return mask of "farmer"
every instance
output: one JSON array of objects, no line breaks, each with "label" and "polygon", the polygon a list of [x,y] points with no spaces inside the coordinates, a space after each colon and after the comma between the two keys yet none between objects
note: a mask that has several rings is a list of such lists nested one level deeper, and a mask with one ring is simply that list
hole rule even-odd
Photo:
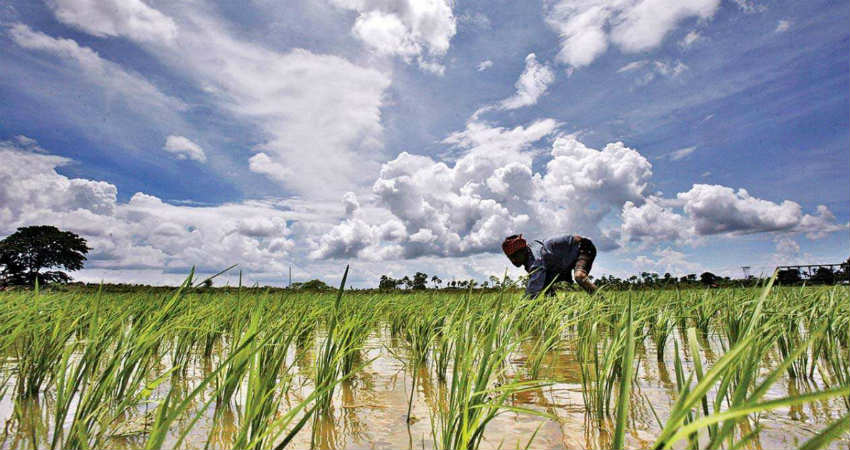
[{"label": "farmer", "polygon": [[549,239],[544,242],[536,241],[542,245],[538,255],[534,254],[521,234],[507,237],[502,245],[503,250],[513,264],[517,267],[523,266],[529,275],[526,291],[526,295],[533,298],[548,287],[546,295],[554,295],[554,289],[550,287],[555,281],[572,281],[571,271],[576,281],[588,294],[593,294],[597,287],[587,278],[596,255],[596,248],[590,239],[576,235],[567,235]]}]

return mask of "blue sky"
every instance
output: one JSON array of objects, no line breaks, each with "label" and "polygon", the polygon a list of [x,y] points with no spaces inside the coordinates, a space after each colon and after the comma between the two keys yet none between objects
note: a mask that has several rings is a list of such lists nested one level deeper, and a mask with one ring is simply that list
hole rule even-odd
[{"label": "blue sky", "polygon": [[239,3],[53,0],[7,3],[0,8],[0,149],[7,163],[0,170],[0,234],[25,225],[50,223],[84,234],[94,249],[80,279],[172,284],[193,265],[208,273],[236,263],[256,282],[280,285],[291,264],[295,279],[338,277],[343,264],[353,264],[355,285],[370,286],[384,273],[399,276],[422,270],[446,279],[478,278],[505,272],[520,275],[498,251],[503,236],[519,231],[534,239],[571,232],[589,236],[602,249],[593,272],[623,275],[645,271],[739,275],[741,264],[766,272],[779,263],[835,263],[848,257],[850,129],[848,4],[836,2],[801,2],[600,0],[521,2],[331,0]]}]

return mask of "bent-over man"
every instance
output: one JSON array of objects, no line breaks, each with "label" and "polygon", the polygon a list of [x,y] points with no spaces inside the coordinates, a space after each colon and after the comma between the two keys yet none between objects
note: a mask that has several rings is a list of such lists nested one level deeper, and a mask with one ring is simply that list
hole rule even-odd
[{"label": "bent-over man", "polygon": [[[569,235],[548,239],[543,242],[536,241],[542,245],[537,255],[532,251],[523,237],[519,234],[510,236],[505,239],[502,246],[504,252],[516,267],[524,266],[529,275],[526,291],[526,295],[533,298],[556,281],[566,281],[571,282],[574,274],[576,282],[589,294],[593,294],[597,287],[587,278],[596,255],[596,248],[590,239],[576,235]],[[547,291],[546,295],[554,295],[554,289],[550,287]]]}]

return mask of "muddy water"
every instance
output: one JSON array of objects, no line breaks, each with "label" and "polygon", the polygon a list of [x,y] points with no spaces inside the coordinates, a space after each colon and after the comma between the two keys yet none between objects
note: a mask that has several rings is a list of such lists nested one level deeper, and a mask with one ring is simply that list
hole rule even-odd
[{"label": "muddy water", "polygon": [[[406,418],[412,379],[410,368],[405,366],[405,349],[386,334],[378,332],[371,336],[362,352],[361,360],[371,362],[352,379],[339,385],[335,392],[332,414],[307,425],[290,444],[290,448],[385,449],[426,449],[435,447],[432,422],[444,384],[433,378],[432,372],[423,367],[419,371],[410,424]],[[524,448],[534,436],[531,448],[609,448],[612,424],[597,426],[584,411],[580,369],[568,336],[564,338],[559,347],[546,354],[538,376],[552,383],[539,389],[516,394],[511,400],[511,405],[540,411],[549,417],[504,412],[488,425],[482,448]],[[672,339],[680,339],[674,332],[665,352],[668,360],[657,362],[654,347],[638,345],[636,356],[640,361],[631,408],[631,430],[627,437],[628,448],[650,448],[660,430],[656,415],[665,420],[674,401],[676,392],[672,358]],[[760,437],[750,448],[794,448],[843,414],[844,408],[838,399],[771,411],[759,417]],[[52,395],[48,394],[35,401],[15,404],[8,393],[0,403],[0,418],[6,429],[2,448],[46,448],[49,438],[43,430],[50,429]],[[192,427],[183,447],[192,448],[229,448],[240,423],[240,407],[235,404],[216,413],[211,408],[202,408],[211,395],[211,390],[195,399],[194,412],[203,411],[200,420]],[[143,448],[156,406],[169,387],[166,382],[158,387],[151,401],[117,423],[109,442],[111,448]],[[292,350],[292,387],[286,400],[296,403],[312,391],[311,372],[319,337],[312,347],[299,352]],[[771,399],[825,388],[817,383],[785,379],[767,395]],[[526,364],[529,347],[521,346],[510,358],[506,381],[528,379]],[[198,361],[185,376],[182,391],[188,392],[210,372],[214,362]],[[831,444],[830,448],[848,448],[850,441],[847,435]],[[708,355],[709,365],[721,348],[717,343],[707,342],[715,352]],[[173,447],[178,433],[176,429],[165,447]],[[185,417],[175,428],[188,427],[190,417]],[[166,358],[160,368],[164,372],[169,366]],[[14,386],[14,377],[6,385]],[[285,400],[281,412],[288,408]]]}]

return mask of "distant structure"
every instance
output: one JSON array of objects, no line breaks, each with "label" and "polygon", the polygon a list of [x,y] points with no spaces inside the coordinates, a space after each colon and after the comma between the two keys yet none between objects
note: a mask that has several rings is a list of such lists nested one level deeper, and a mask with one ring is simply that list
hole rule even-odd
[{"label": "distant structure", "polygon": [[826,275],[837,280],[846,280],[850,274],[850,261],[834,264],[820,264],[798,265],[793,265],[777,266],[775,269],[779,271],[780,275],[792,273],[799,277],[800,280],[811,280],[823,277]]},{"label": "distant structure", "polygon": [[750,278],[750,274],[751,266],[742,266],[741,268],[743,272],[744,276],[744,279],[748,279]]}]

